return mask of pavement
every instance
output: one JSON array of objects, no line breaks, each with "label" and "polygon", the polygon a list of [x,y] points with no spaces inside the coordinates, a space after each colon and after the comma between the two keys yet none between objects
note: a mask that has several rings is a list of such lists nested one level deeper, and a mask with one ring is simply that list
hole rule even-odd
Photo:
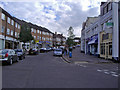
[{"label": "pavement", "polygon": [[76,47],[76,49],[73,49],[72,54],[72,58],[69,58],[69,55],[64,55],[62,56],[65,61],[69,63],[113,63],[113,61],[112,60],[108,60],[100,58],[99,58],[96,56],[87,54],[87,56],[85,53],[81,53],[80,48],[81,47]]}]

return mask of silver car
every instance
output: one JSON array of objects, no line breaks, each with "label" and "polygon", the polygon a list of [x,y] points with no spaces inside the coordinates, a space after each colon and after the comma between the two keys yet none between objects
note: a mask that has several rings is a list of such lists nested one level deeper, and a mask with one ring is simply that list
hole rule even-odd
[{"label": "silver car", "polygon": [[10,49],[2,49],[4,50],[0,50],[0,61],[2,62],[6,62],[11,65],[12,65],[14,61],[17,61],[18,63],[19,60],[17,55],[14,50]]},{"label": "silver car", "polygon": [[55,49],[53,53],[54,56],[62,56],[62,49]]}]

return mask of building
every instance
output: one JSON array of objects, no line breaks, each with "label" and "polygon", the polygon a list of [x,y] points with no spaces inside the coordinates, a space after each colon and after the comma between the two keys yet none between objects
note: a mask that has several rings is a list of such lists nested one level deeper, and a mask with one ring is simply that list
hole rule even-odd
[{"label": "building", "polygon": [[94,25],[92,24],[98,20],[98,17],[87,17],[87,19],[84,23],[83,21],[81,33],[81,52],[82,52],[86,53],[90,51],[89,48],[90,50],[90,45],[88,45],[88,42],[93,34],[91,31],[93,31],[90,29],[93,29],[89,27],[92,25]]},{"label": "building", "polygon": [[[119,51],[118,47],[119,49],[118,45],[119,47],[118,40],[118,34],[119,36],[118,30],[119,32],[118,28],[119,24],[118,26],[118,3],[112,2],[102,2],[100,8],[101,11],[100,14],[96,20],[91,23],[90,22],[88,26],[85,24],[84,28],[82,30],[82,34],[83,34],[81,38],[82,39],[81,43],[82,45],[80,46],[82,46],[81,50],[85,50],[85,54],[91,54],[96,55],[102,58],[109,59],[118,60],[118,49]],[[87,19],[85,23],[87,23],[88,21]],[[84,45],[85,49],[83,49],[83,47]],[[84,43],[84,39],[85,37],[85,41]],[[84,34],[83,32],[84,30]]]},{"label": "building", "polygon": [[11,15],[1,8],[0,9],[0,24],[1,22],[0,27],[0,49],[14,49],[19,47],[19,40],[18,40],[21,28],[21,26]]},{"label": "building", "polygon": [[[27,42],[29,43],[25,43],[25,47],[28,51],[31,47],[41,48],[44,47],[48,48],[46,47],[52,47],[53,43],[52,45],[53,37],[53,33],[49,30],[43,27],[39,26],[35,24],[29,23],[31,22],[26,22],[26,21],[15,18],[21,25],[27,24],[28,27],[30,27],[32,36],[33,36],[34,40],[32,41],[30,42],[32,43]],[[21,41],[21,49],[23,47],[23,43]],[[36,41],[35,42],[35,43],[32,42]]]},{"label": "building", "polygon": [[57,34],[57,33],[56,31],[54,35],[53,33],[53,45],[54,47],[59,46],[65,46],[66,42],[66,37],[63,36],[63,34]]}]

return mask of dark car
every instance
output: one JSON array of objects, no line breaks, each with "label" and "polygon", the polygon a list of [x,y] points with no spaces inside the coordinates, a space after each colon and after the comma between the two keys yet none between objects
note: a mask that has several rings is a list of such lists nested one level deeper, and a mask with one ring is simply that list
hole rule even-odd
[{"label": "dark car", "polygon": [[39,53],[37,49],[35,48],[31,48],[29,51],[29,55],[37,55]]},{"label": "dark car", "polygon": [[48,52],[47,51],[47,49],[45,48],[40,48],[40,53]]},{"label": "dark car", "polygon": [[19,60],[17,55],[14,50],[10,49],[2,49],[4,50],[0,50],[0,61],[5,62],[6,62],[11,65],[12,65],[14,61],[17,61],[18,63]]},{"label": "dark car", "polygon": [[19,60],[25,59],[25,51],[24,53],[23,49],[15,49],[15,51],[19,58]]}]

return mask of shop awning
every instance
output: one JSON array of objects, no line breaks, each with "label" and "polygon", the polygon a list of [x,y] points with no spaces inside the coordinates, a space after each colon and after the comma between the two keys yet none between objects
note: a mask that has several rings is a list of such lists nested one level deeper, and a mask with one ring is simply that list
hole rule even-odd
[{"label": "shop awning", "polygon": [[98,37],[96,35],[92,40],[87,43],[90,44],[94,44],[98,43]]},{"label": "shop awning", "polygon": [[94,44],[95,43],[95,39],[93,40],[87,43],[90,44]]}]

